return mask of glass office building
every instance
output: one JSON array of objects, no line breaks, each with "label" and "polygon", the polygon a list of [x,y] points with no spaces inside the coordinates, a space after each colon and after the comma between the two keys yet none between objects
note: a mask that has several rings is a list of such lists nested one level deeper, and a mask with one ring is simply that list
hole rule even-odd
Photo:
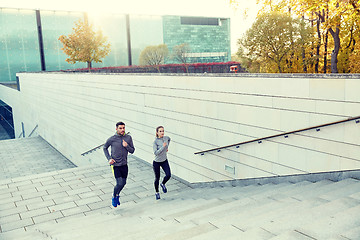
[{"label": "glass office building", "polygon": [[[146,47],[152,45],[166,44],[171,52],[173,47],[187,42],[191,51],[188,56],[191,62],[223,62],[230,61],[230,20],[226,18],[187,17],[179,16],[160,16],[113,14],[91,16],[82,12],[52,11],[0,8],[0,83],[16,82],[16,72],[53,71],[81,68],[86,68],[88,64],[84,63],[69,64],[64,60],[68,57],[61,51],[62,45],[58,39],[60,35],[67,35],[71,33],[75,22],[80,18],[88,17],[89,21],[93,23],[95,27],[101,29],[111,45],[111,53],[103,59],[103,63],[93,63],[93,67],[138,65],[140,52]],[[177,63],[169,58],[166,63]]]}]

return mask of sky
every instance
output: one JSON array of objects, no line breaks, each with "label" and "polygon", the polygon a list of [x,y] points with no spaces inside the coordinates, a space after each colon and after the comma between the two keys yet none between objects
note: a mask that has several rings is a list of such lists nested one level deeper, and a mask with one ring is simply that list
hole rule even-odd
[{"label": "sky", "polygon": [[[217,17],[226,17],[231,19],[231,52],[234,53],[237,51],[237,41],[248,28],[250,28],[256,17],[258,7],[255,0],[238,0],[240,8],[236,9],[228,4],[229,0],[125,0],[100,0],[102,1],[81,0],[0,0],[0,7],[23,8],[29,9],[52,10],[81,11],[86,11],[91,14],[104,13],[119,13],[157,15],[177,15],[194,16]],[[244,9],[247,13],[247,17],[244,17]]]}]

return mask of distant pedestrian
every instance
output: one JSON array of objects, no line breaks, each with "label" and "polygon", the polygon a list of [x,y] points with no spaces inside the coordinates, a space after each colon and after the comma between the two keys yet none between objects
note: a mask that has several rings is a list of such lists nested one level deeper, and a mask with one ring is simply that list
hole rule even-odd
[{"label": "distant pedestrian", "polygon": [[[127,156],[129,151],[132,154],[135,150],[131,136],[125,133],[125,123],[119,121],[116,125],[116,134],[110,137],[106,142],[103,147],[104,152],[109,164],[111,165],[112,171],[116,181],[116,184],[114,188],[112,199],[112,206],[116,207],[120,204],[119,195],[124,186],[125,186],[128,174]],[[108,149],[111,145],[111,155],[109,154]]]},{"label": "distant pedestrian", "polygon": [[159,187],[160,175],[160,167],[162,168],[165,173],[165,177],[163,179],[161,184],[160,185],[164,193],[166,193],[167,189],[165,185],[168,180],[169,180],[171,176],[171,172],[169,164],[167,157],[168,147],[171,139],[168,136],[164,136],[164,126],[160,126],[156,128],[156,137],[153,143],[153,151],[155,155],[155,158],[153,162],[153,168],[155,176],[154,186],[155,188],[156,193],[155,194],[156,200],[160,199]]}]

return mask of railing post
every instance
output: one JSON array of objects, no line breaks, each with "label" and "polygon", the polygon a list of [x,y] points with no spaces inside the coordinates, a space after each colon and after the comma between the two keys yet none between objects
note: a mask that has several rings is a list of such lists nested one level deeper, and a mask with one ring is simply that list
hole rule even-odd
[{"label": "railing post", "polygon": [[22,121],[21,125],[22,123],[22,137],[25,138],[25,133],[24,124]]}]

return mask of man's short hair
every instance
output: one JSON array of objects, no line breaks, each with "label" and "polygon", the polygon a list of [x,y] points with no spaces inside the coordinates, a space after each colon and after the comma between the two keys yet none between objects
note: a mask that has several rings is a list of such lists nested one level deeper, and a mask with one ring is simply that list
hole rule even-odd
[{"label": "man's short hair", "polygon": [[125,123],[123,122],[118,122],[116,123],[116,127],[117,129],[119,125],[124,125],[125,127]]}]

